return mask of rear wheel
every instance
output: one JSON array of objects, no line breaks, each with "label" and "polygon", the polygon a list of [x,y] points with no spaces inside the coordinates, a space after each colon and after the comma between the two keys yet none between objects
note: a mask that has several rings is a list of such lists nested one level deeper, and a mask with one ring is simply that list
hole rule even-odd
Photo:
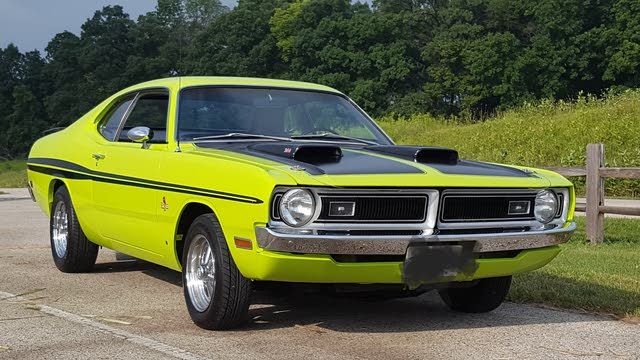
[{"label": "rear wheel", "polygon": [[453,310],[468,313],[480,313],[492,311],[501,305],[509,291],[512,279],[512,276],[502,277],[482,279],[471,287],[453,288],[449,288],[438,290],[443,301]]},{"label": "rear wheel", "polygon": [[251,281],[243,277],[236,266],[230,253],[219,223],[213,214],[205,214],[196,218],[190,227],[184,244],[183,261],[183,287],[186,304],[190,315],[195,324],[205,329],[218,330],[228,329],[240,326],[247,320],[250,302],[251,286]]},{"label": "rear wheel", "polygon": [[69,273],[86,272],[90,271],[95,264],[98,252],[98,246],[87,239],[80,226],[68,191],[66,187],[62,186],[55,191],[53,201],[50,222],[50,238],[52,254],[56,266],[60,271]]}]

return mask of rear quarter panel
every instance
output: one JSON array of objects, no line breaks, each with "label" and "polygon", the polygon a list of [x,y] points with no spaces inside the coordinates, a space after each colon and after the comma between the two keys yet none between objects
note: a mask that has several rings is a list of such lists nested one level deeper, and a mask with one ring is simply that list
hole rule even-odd
[{"label": "rear quarter panel", "polygon": [[[81,119],[64,130],[44,137],[36,141],[30,150],[28,164],[27,175],[31,185],[38,205],[46,215],[50,216],[51,206],[53,199],[54,184],[59,181],[66,186],[70,194],[76,214],[85,234],[93,241],[104,246],[109,245],[101,240],[90,220],[95,217],[92,201],[92,185],[90,181],[83,180],[79,177],[68,176],[50,169],[47,174],[37,170],[38,166],[29,161],[36,159],[58,159],[80,164],[85,164],[91,160],[91,153],[90,140],[84,130],[84,123]],[[93,116],[92,111],[84,117]]]}]

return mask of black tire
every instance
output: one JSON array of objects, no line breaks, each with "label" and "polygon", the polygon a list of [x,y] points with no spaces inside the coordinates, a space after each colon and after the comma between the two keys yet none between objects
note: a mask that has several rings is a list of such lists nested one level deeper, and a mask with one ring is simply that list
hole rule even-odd
[{"label": "black tire", "polygon": [[[183,267],[182,275],[184,296],[188,311],[194,323],[199,327],[210,330],[224,330],[239,327],[247,321],[252,287],[252,282],[240,273],[230,253],[219,223],[214,214],[205,214],[196,218],[190,227],[185,240],[182,263]],[[214,275],[215,281],[214,292],[207,308],[203,311],[197,310],[190,296],[187,286],[187,261],[190,248],[195,238],[203,235],[209,244],[215,261],[215,271]]]},{"label": "black tire", "polygon": [[512,279],[512,276],[502,277],[482,279],[471,287],[447,288],[439,290],[440,296],[450,309],[461,312],[470,313],[480,313],[489,312],[495,309],[501,305],[509,291]]},{"label": "black tire", "polygon": [[[65,186],[61,186],[55,191],[51,210],[50,223],[50,241],[52,254],[55,265],[61,271],[67,273],[78,273],[91,271],[95,264],[98,253],[99,247],[87,239],[81,228],[76,215],[69,192]],[[66,249],[57,251],[54,239],[54,218],[60,205],[60,213],[66,213],[66,222],[67,229],[66,244]],[[65,206],[63,210],[61,206]],[[61,223],[65,222],[61,219]]]}]

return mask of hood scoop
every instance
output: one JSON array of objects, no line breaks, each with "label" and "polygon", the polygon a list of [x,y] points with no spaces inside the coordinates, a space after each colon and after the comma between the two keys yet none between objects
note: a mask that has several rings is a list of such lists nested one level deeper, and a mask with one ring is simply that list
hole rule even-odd
[{"label": "hood scoop", "polygon": [[406,146],[382,145],[380,146],[369,146],[365,147],[366,150],[382,154],[401,158],[419,163],[430,164],[457,165],[459,159],[457,151],[452,149],[437,147],[424,147]]},{"label": "hood scoop", "polygon": [[250,146],[249,148],[254,151],[266,154],[294,160],[315,165],[320,164],[334,163],[339,162],[342,157],[342,149],[338,146],[327,144],[315,144],[277,143],[261,143]]}]

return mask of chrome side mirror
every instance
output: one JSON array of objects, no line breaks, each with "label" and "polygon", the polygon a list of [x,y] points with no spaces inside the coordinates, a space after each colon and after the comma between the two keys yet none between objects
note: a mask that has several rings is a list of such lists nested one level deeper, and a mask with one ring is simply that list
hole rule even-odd
[{"label": "chrome side mirror", "polygon": [[140,127],[135,127],[129,130],[127,134],[128,139],[134,142],[138,143],[142,143],[142,148],[146,149],[149,146],[147,142],[153,138],[153,132],[150,128],[142,126],[138,126]]}]

